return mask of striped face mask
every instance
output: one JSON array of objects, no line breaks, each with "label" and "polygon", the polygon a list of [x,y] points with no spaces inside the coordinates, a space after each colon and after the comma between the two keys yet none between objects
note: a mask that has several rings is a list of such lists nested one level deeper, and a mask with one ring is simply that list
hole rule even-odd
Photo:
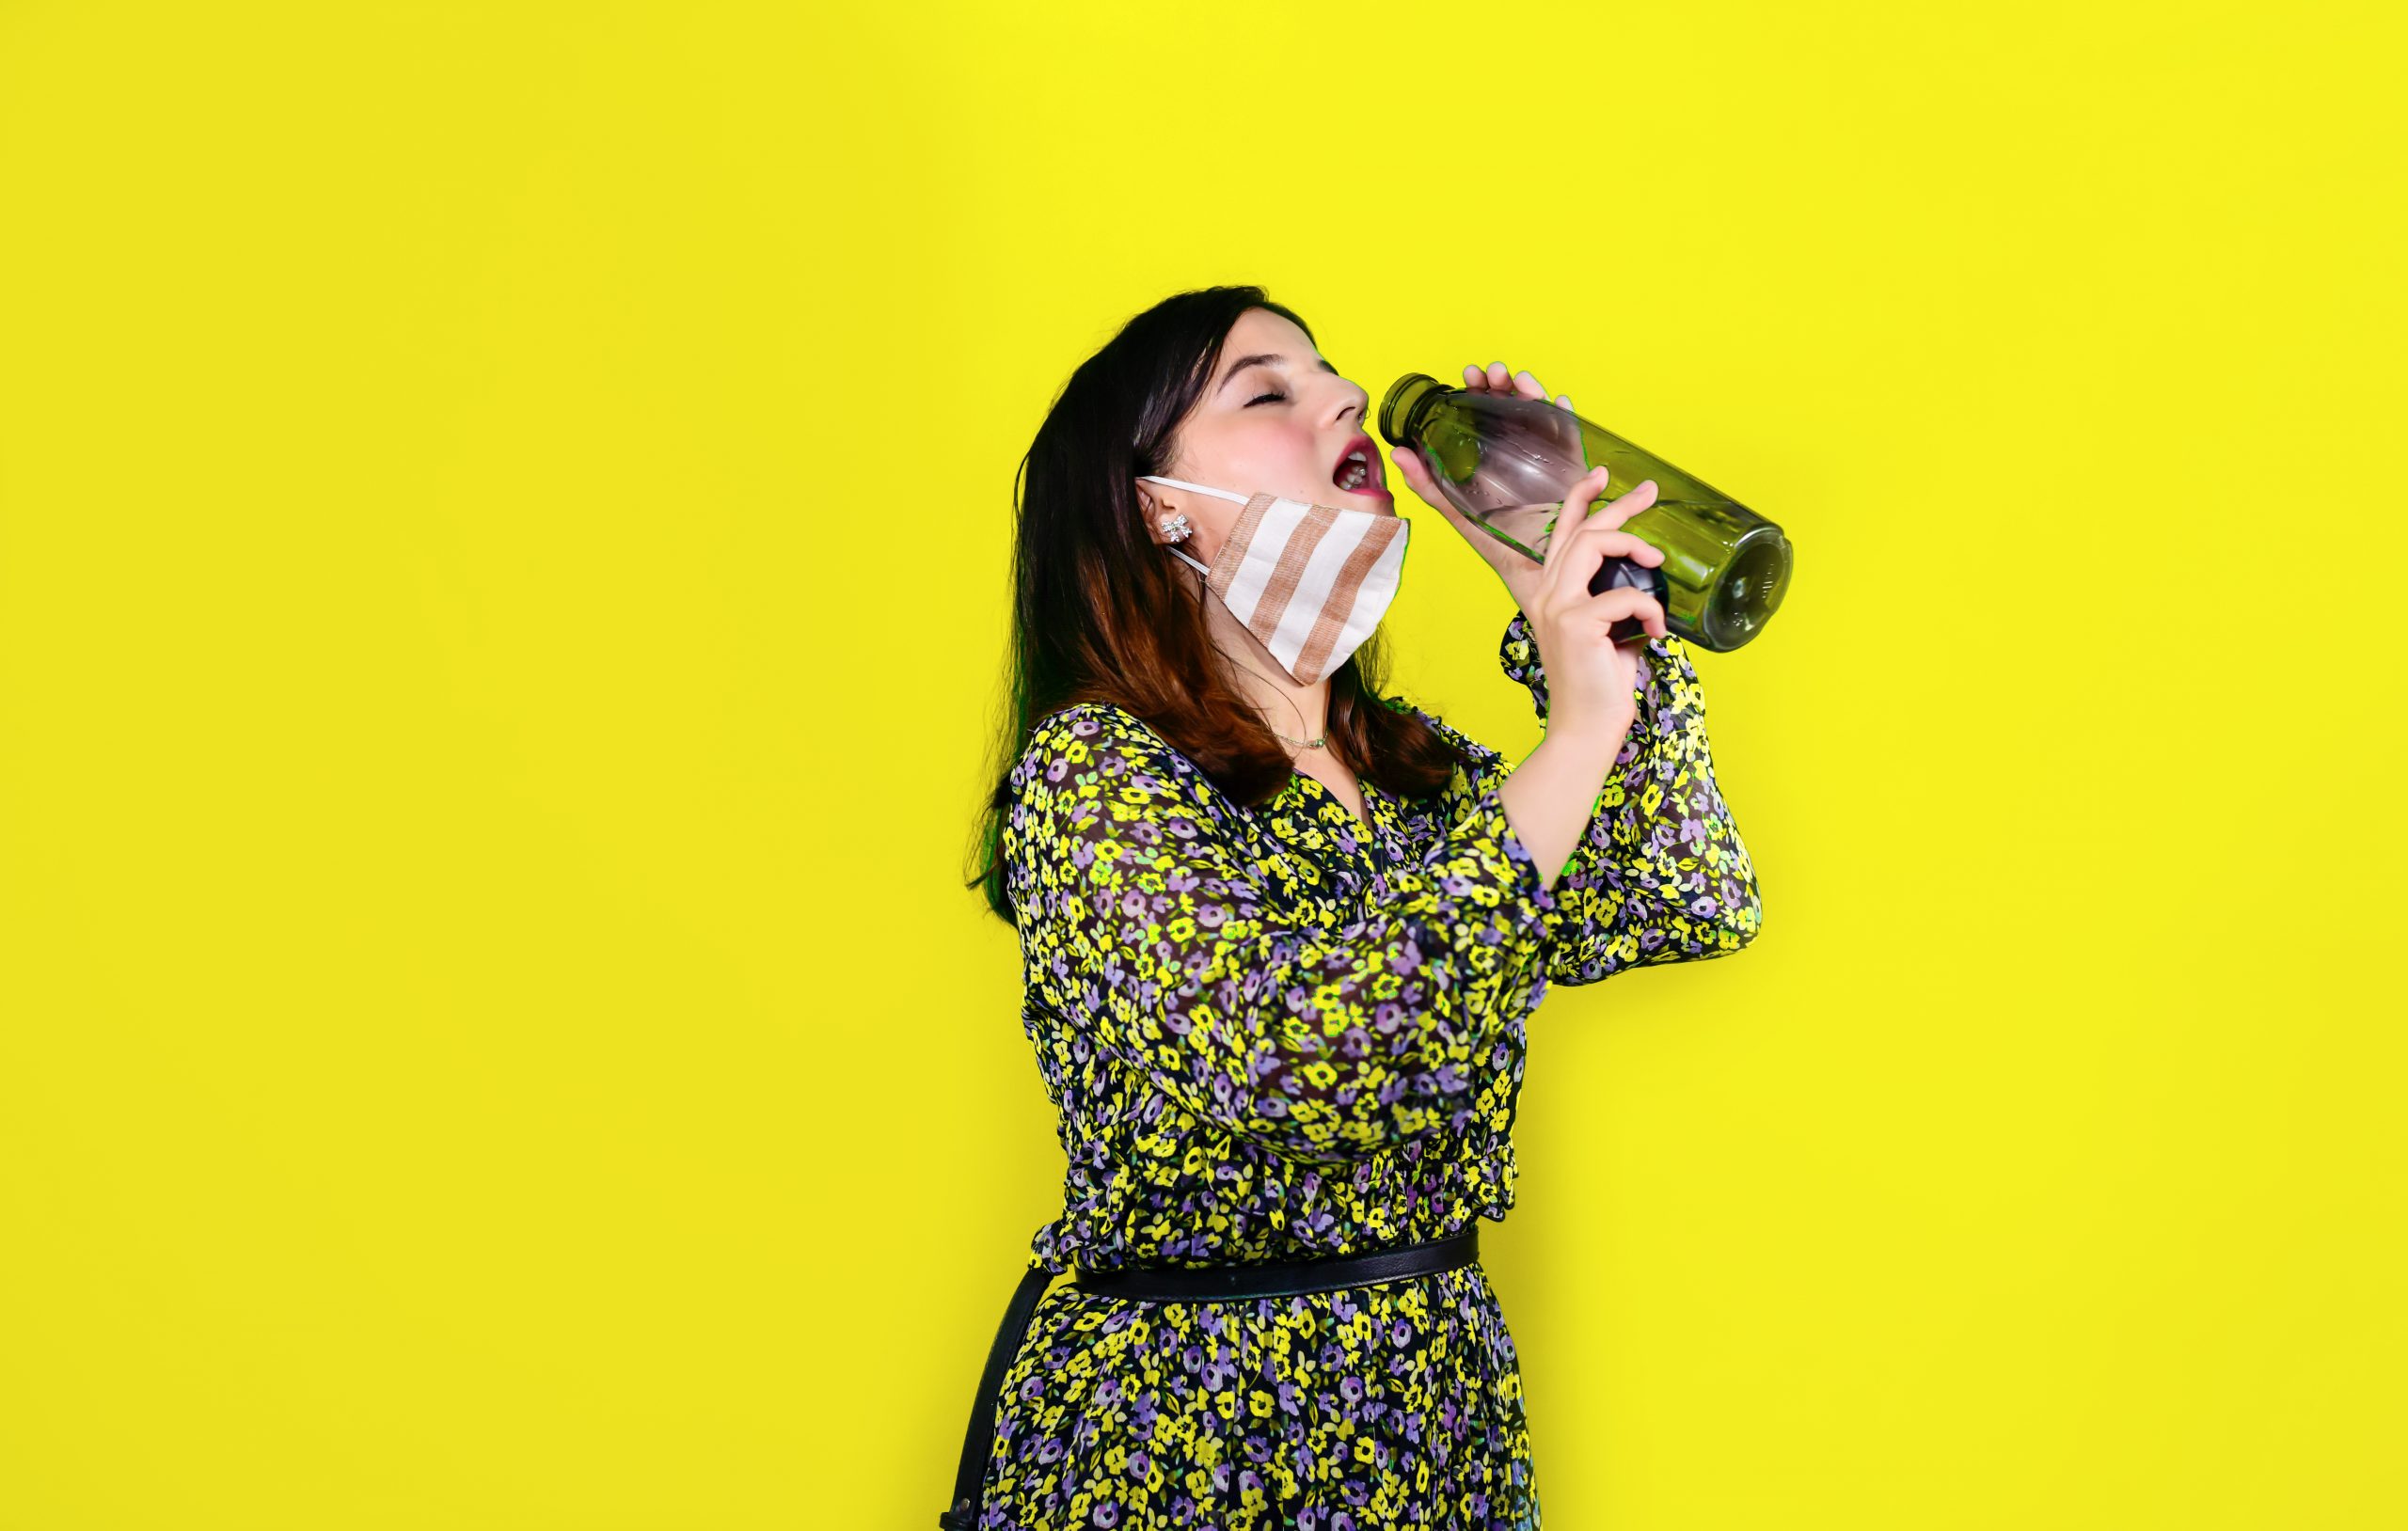
[{"label": "striped face mask", "polygon": [[1345,661],[1372,633],[1399,589],[1410,523],[1391,514],[1302,502],[1263,493],[1247,496],[1156,475],[1142,475],[1145,480],[1242,503],[1244,508],[1210,567],[1175,547],[1167,549],[1206,576],[1206,584],[1299,686],[1311,686]]}]

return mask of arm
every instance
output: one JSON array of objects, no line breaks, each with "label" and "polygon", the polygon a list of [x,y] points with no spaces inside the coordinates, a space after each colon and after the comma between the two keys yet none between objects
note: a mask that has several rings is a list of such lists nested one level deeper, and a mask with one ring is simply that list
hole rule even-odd
[{"label": "arm", "polygon": [[1293,926],[1269,900],[1259,874],[1191,799],[1184,763],[1138,721],[1108,706],[1065,708],[1039,725],[1013,775],[1016,796],[1004,834],[1006,866],[1031,986],[1052,1008],[1091,1029],[1096,1046],[1155,1081],[1180,1110],[1298,1159],[1344,1160],[1505,1108],[1511,1093],[1479,1088],[1500,1065],[1502,1033],[1530,1000],[1528,960],[1540,947],[1545,890],[1493,784],[1477,796],[1418,865],[1386,873],[1386,896],[1367,899],[1360,918],[1329,928]]},{"label": "arm", "polygon": [[[1738,951],[1753,939],[1761,927],[1762,901],[1751,857],[1713,775],[1703,689],[1685,640],[1671,635],[1647,642],[1635,721],[1599,797],[1596,814],[1552,892],[1556,908],[1546,916],[1549,978],[1570,986],[1595,982],[1629,967],[1710,958]],[[1547,718],[1546,684],[1526,616],[1517,611],[1505,632],[1499,656],[1507,674],[1529,687],[1540,719]]]}]

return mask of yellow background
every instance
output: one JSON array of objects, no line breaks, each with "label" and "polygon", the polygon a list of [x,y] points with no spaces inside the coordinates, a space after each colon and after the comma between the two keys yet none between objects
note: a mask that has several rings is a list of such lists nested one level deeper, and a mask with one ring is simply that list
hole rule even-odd
[{"label": "yellow background", "polygon": [[[1062,1162],[1018,1010],[1014,940],[958,883],[999,698],[1012,472],[1054,391],[1128,316],[1183,287],[1262,281],[1363,386],[1501,359],[1786,526],[1799,549],[1789,605],[1750,649],[1702,657],[1719,777],[1759,868],[1767,923],[1741,955],[1555,992],[1533,1021],[1518,1209],[1483,1244],[1522,1354],[1549,1528],[2366,1528],[2408,1522],[2398,721],[2402,652],[2397,22],[2379,6],[1386,6],[12,5],[0,27],[0,1531],[927,1526],[947,1496],[973,1382]],[[1420,551],[1388,625],[1407,693],[1517,757],[1539,733],[1494,651],[1512,605],[1471,551],[1404,494]]]}]

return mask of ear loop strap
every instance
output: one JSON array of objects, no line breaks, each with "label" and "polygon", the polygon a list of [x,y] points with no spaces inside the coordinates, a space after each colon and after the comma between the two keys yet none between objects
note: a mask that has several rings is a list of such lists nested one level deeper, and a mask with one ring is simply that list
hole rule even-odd
[{"label": "ear loop strap", "polygon": [[1210,486],[1184,481],[1157,475],[1143,475],[1145,480],[1172,485],[1243,504],[1247,502],[1247,497]]}]

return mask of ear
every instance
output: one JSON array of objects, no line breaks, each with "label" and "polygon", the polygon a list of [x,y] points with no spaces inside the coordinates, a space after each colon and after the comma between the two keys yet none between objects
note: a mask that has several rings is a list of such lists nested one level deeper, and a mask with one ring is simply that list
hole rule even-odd
[{"label": "ear", "polygon": [[1161,500],[1151,486],[1139,484],[1136,491],[1140,521],[1147,537],[1158,545],[1172,545],[1172,540],[1165,535],[1160,525],[1162,519],[1174,513],[1171,508]]}]

